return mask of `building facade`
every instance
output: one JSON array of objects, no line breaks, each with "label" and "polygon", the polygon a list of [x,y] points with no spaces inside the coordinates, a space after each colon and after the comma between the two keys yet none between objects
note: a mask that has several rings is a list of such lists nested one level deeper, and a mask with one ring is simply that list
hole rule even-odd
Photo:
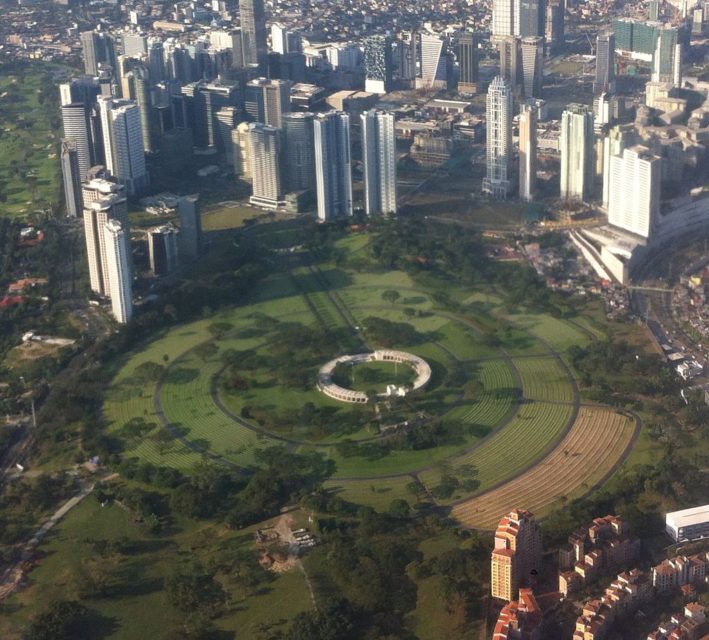
[{"label": "building facade", "polygon": [[593,121],[593,113],[586,105],[578,104],[570,104],[562,114],[560,138],[561,164],[560,198],[567,200],[588,200],[592,197],[595,171],[594,153],[595,149]]},{"label": "building facade", "polygon": [[487,174],[483,181],[483,191],[498,199],[503,199],[507,197],[511,186],[510,165],[512,153],[512,93],[509,83],[503,78],[498,76],[493,79],[488,89],[486,106],[487,126],[486,157]]},{"label": "building facade", "polygon": [[537,137],[537,111],[533,105],[522,104],[520,108],[519,127],[519,198],[525,201],[533,201],[536,191]]},{"label": "building facade", "polygon": [[314,124],[314,137],[317,203],[318,220],[325,221],[334,218],[351,216],[353,211],[349,114],[333,111],[328,113],[315,115]]},{"label": "building facade", "polygon": [[393,114],[380,111],[366,111],[361,116],[361,131],[364,166],[365,198],[365,210],[367,215],[382,214],[395,214],[397,210],[396,168],[397,164],[395,126],[395,119]]},{"label": "building facade", "polygon": [[132,289],[132,271],[130,263],[131,255],[126,250],[126,233],[119,221],[111,219],[103,225],[102,232],[104,239],[108,286],[108,292],[111,302],[112,313],[118,323],[125,324],[130,320],[133,314]]},{"label": "building facade", "polygon": [[261,123],[251,123],[249,127],[249,154],[251,165],[252,189],[251,204],[268,209],[275,209],[284,204],[284,188],[282,174],[281,141],[281,130]]}]

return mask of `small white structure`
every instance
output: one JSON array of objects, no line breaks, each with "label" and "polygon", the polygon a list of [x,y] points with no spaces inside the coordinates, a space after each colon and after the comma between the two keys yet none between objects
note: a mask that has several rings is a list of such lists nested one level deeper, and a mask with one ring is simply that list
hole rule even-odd
[{"label": "small white structure", "polygon": [[691,360],[678,365],[676,368],[677,373],[685,380],[690,380],[702,374],[703,372],[703,366],[696,360]]},{"label": "small white structure", "polygon": [[318,375],[317,388],[326,395],[334,399],[344,402],[365,404],[369,401],[365,392],[345,388],[333,383],[332,376],[338,364],[348,364],[352,365],[375,361],[394,362],[404,364],[412,368],[417,375],[410,388],[403,386],[387,385],[385,392],[377,395],[381,397],[403,397],[408,393],[424,388],[431,378],[431,368],[425,360],[415,355],[405,352],[393,350],[378,350],[371,353],[365,353],[353,355],[343,355],[328,362],[320,368]]},{"label": "small white structure", "polygon": [[677,542],[684,542],[709,537],[709,504],[687,509],[666,514],[666,532]]}]

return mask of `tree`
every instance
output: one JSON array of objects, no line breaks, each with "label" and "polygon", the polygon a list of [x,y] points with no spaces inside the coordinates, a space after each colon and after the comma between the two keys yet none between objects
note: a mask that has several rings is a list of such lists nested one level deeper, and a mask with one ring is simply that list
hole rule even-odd
[{"label": "tree", "polygon": [[39,614],[35,617],[24,635],[24,640],[88,640],[91,636],[88,630],[84,628],[88,613],[88,609],[77,601],[57,601],[50,605],[47,611]]},{"label": "tree", "polygon": [[382,299],[387,302],[394,304],[400,297],[399,291],[393,290],[385,290],[381,295]]},{"label": "tree", "polygon": [[182,611],[212,618],[222,612],[229,596],[220,583],[215,579],[213,575],[205,572],[200,567],[195,567],[192,573],[179,573],[174,575],[167,580],[165,585],[168,599],[171,604]]},{"label": "tree", "polygon": [[140,384],[152,382],[157,382],[164,371],[164,366],[151,361],[146,361],[135,368],[133,376],[136,383]]},{"label": "tree", "polygon": [[212,336],[216,339],[221,339],[233,328],[232,324],[226,321],[217,321],[212,323],[208,326],[208,330]]},{"label": "tree", "polygon": [[389,514],[397,518],[403,519],[408,517],[410,512],[410,507],[407,501],[403,499],[393,499],[389,507]]},{"label": "tree", "polygon": [[203,361],[208,360],[213,357],[218,353],[219,349],[212,341],[206,342],[199,345],[194,349],[195,354]]}]

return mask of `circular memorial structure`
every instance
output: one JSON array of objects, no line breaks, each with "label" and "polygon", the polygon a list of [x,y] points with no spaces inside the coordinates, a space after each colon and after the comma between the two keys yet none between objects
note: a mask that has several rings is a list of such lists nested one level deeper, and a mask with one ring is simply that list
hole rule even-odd
[{"label": "circular memorial structure", "polygon": [[333,375],[338,365],[347,364],[351,366],[373,362],[386,362],[402,364],[411,368],[416,375],[411,385],[400,385],[388,384],[385,392],[377,394],[377,397],[403,397],[410,393],[423,389],[428,383],[431,377],[431,368],[425,360],[408,352],[393,350],[377,350],[373,352],[340,356],[324,364],[318,372],[317,387],[320,391],[329,397],[342,402],[358,404],[366,404],[371,399],[366,392],[347,388],[339,385],[333,379]]}]

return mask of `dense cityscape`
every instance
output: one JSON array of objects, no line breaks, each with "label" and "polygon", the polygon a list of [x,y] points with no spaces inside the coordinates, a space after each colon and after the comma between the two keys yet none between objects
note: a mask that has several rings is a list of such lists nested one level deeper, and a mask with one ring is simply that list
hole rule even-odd
[{"label": "dense cityscape", "polygon": [[489,0],[410,4],[364,0],[191,0],[0,0],[0,400],[0,638],[12,640],[150,639],[370,640],[709,640],[709,4],[699,0]]}]

